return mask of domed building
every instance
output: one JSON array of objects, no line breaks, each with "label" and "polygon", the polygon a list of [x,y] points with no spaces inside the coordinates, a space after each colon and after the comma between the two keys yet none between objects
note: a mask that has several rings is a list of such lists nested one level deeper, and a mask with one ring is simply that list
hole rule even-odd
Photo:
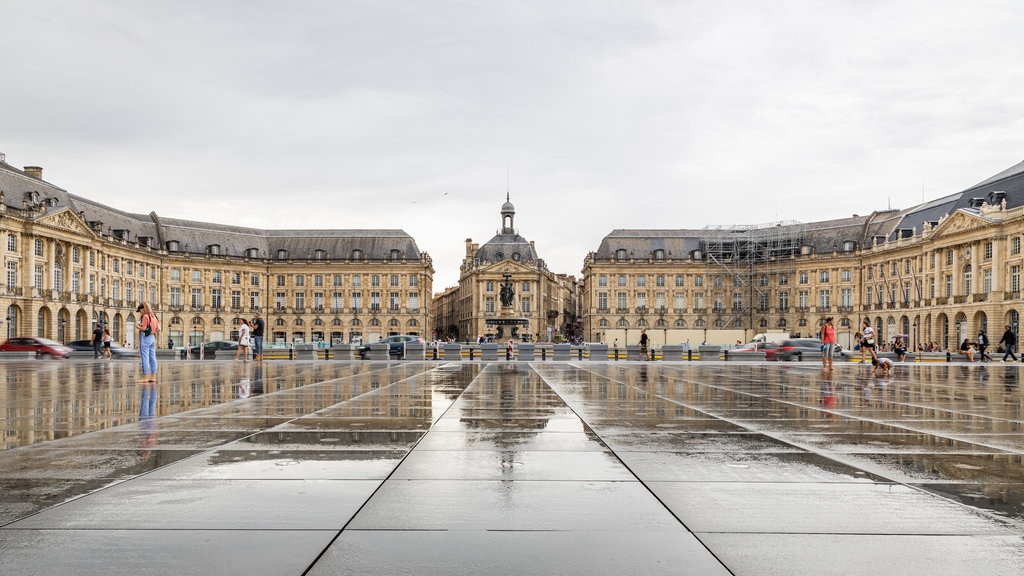
[{"label": "domed building", "polygon": [[521,236],[514,226],[515,208],[507,194],[501,209],[501,227],[495,236],[481,246],[466,238],[466,253],[460,268],[459,285],[434,296],[435,336],[440,339],[452,338],[461,341],[475,341],[481,337],[497,340],[549,341],[572,330],[572,323],[575,319],[575,279],[570,276],[552,273],[538,256],[534,243]]}]

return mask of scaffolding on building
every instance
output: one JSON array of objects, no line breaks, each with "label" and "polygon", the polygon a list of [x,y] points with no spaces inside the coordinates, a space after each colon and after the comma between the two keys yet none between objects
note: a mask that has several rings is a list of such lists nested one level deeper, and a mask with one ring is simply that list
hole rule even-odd
[{"label": "scaffolding on building", "polygon": [[[760,318],[767,317],[772,309],[782,312],[788,305],[770,301],[772,286],[778,286],[780,282],[768,280],[773,276],[795,271],[795,257],[805,250],[807,229],[806,225],[795,221],[780,221],[762,225],[706,226],[700,233],[700,249],[711,276],[723,279],[713,281],[710,294],[715,328],[754,330],[775,330],[787,327],[774,325],[769,321],[766,326],[761,326]],[[712,274],[711,268],[716,268],[725,274]]]}]

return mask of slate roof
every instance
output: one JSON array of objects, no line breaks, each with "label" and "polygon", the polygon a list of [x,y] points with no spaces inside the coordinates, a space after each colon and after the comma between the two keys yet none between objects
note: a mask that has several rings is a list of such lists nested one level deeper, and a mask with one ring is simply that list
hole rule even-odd
[{"label": "slate roof", "polygon": [[[958,210],[978,212],[976,204],[979,198],[991,204],[998,202],[1000,195],[1005,198],[1007,209],[1024,205],[1024,162],[1021,162],[965,190],[901,210],[876,211],[870,215],[806,223],[783,223],[777,230],[779,234],[800,238],[803,245],[812,247],[815,253],[830,253],[834,249],[843,250],[844,242],[853,241],[857,248],[870,247],[878,236],[890,241],[909,234],[920,235],[926,223],[936,223],[946,216]],[[722,233],[722,228],[713,231],[689,229],[672,230],[618,229],[605,236],[593,256],[595,260],[608,260],[614,258],[615,251],[624,248],[635,258],[649,258],[653,251],[660,248],[665,250],[667,258],[688,257],[691,252],[701,247],[701,242]],[[757,227],[736,227],[741,233]]]},{"label": "slate roof", "polygon": [[[58,211],[68,209],[83,215],[84,219],[98,228],[97,233],[105,236],[119,230],[126,231],[128,242],[135,242],[138,237],[151,237],[153,247],[166,247],[168,241],[177,241],[181,250],[196,254],[205,254],[210,245],[219,246],[221,255],[244,256],[249,249],[256,248],[260,258],[274,258],[278,250],[286,250],[290,258],[298,259],[311,258],[316,250],[324,250],[326,259],[349,259],[355,249],[361,250],[366,260],[390,259],[392,250],[398,250],[401,257],[412,260],[419,259],[422,255],[414,239],[402,230],[392,229],[286,230],[266,230],[255,228],[162,217],[153,212],[147,215],[128,213],[71,193],[48,182],[30,177],[25,172],[0,161],[0,191],[4,191],[4,205],[20,210],[28,192],[37,192],[41,212],[30,217],[36,218]],[[45,202],[51,198],[52,207]]]}]

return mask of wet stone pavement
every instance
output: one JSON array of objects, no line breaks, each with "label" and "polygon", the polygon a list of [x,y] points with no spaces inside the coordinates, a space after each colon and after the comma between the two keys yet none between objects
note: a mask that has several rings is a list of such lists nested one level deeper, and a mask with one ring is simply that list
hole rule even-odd
[{"label": "wet stone pavement", "polygon": [[0,575],[182,574],[308,575],[596,575],[1016,575],[1024,574],[1024,444],[1020,365],[898,365],[892,378],[873,378],[865,365],[841,364],[826,378],[817,365],[796,363],[462,362],[165,362],[156,385],[136,385],[138,366],[132,362],[0,362],[3,445],[0,451]]}]

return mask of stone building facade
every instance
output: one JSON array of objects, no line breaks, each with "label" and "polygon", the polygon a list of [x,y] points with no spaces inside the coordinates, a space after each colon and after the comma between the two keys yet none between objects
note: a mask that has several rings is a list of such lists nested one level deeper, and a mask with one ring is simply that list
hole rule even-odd
[{"label": "stone building facade", "polygon": [[1024,236],[1024,163],[1020,163],[964,191],[903,210],[890,210],[842,219],[810,223],[782,222],[761,226],[714,226],[689,230],[616,230],[604,238],[597,250],[587,255],[584,262],[581,317],[587,339],[633,343],[643,327],[659,343],[728,344],[748,340],[758,333],[777,332],[814,336],[826,316],[834,316],[841,345],[848,346],[866,318],[884,341],[904,334],[915,348],[933,341],[943,349],[955,349],[962,339],[974,340],[981,329],[996,343],[1007,324],[1017,332],[1021,303],[1022,240]]},{"label": "stone building facade", "polygon": [[433,266],[428,254],[420,251],[412,237],[400,230],[264,230],[127,213],[70,193],[43,180],[41,167],[14,168],[0,158],[0,239],[4,273],[0,280],[0,303],[4,336],[38,336],[65,342],[89,337],[95,321],[108,327],[116,341],[134,344],[137,303],[149,300],[163,325],[162,345],[194,345],[203,341],[235,338],[240,318],[250,319],[260,311],[267,325],[267,343],[376,341],[379,336],[396,333],[423,334],[429,332]]},{"label": "stone building facade", "polygon": [[[549,341],[565,337],[571,331],[576,312],[575,277],[552,273],[537,255],[534,243],[520,236],[514,226],[515,209],[508,197],[501,208],[501,227],[496,235],[482,246],[466,239],[466,253],[461,265],[458,286],[449,288],[435,296],[433,305],[436,338],[474,341],[481,337],[502,340],[513,338],[537,341]],[[501,289],[506,282],[511,282],[512,297],[510,306],[502,306]],[[507,323],[509,319],[522,320],[519,325]]]}]

